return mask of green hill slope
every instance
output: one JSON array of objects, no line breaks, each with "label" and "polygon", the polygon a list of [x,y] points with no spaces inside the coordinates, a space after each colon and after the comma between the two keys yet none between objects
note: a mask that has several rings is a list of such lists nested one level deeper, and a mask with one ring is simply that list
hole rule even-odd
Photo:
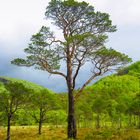
[{"label": "green hill slope", "polygon": [[[45,89],[50,91],[49,92],[53,94],[54,92],[53,91],[49,89],[39,85],[32,82],[30,82],[28,81],[15,78],[7,77],[0,77],[0,81],[1,83],[6,83],[8,81],[14,82],[21,83],[28,88],[32,89],[37,92],[38,91]],[[2,90],[3,84],[0,85],[1,86],[0,90],[1,88]]]}]

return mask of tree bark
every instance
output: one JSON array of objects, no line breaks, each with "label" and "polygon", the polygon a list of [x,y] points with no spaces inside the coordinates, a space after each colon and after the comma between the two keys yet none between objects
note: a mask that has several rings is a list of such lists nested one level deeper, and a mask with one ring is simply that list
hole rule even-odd
[{"label": "tree bark", "polygon": [[7,118],[7,136],[6,140],[10,140],[10,128],[11,122],[10,124],[11,120],[11,115],[8,115]]},{"label": "tree bark", "polygon": [[68,138],[72,138],[76,139],[77,132],[76,127],[76,123],[74,113],[74,100],[73,93],[69,92],[69,98],[68,96],[69,100],[68,117]]},{"label": "tree bark", "polygon": [[77,132],[76,125],[75,117],[74,112],[74,103],[73,88],[73,84],[72,71],[72,67],[71,58],[69,54],[69,48],[66,49],[68,49],[67,51],[68,55],[67,60],[67,77],[66,81],[67,79],[68,94],[68,133],[67,131],[68,135],[68,138],[71,138],[76,139]]}]

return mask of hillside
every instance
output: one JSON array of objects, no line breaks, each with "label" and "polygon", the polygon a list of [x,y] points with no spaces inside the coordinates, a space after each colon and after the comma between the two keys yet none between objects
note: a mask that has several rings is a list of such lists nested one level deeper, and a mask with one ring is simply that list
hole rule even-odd
[{"label": "hillside", "polygon": [[42,89],[46,89],[50,92],[48,93],[55,93],[53,91],[47,88],[42,86],[35,83],[24,80],[19,79],[15,78],[7,77],[0,77],[0,82],[4,83],[8,81],[14,82],[21,83],[26,87],[34,90],[35,91],[44,90]]},{"label": "hillside", "polygon": [[117,75],[121,75],[119,76],[124,75],[129,75],[137,77],[140,77],[140,61],[138,61],[130,65],[129,66],[122,69],[118,71]]}]

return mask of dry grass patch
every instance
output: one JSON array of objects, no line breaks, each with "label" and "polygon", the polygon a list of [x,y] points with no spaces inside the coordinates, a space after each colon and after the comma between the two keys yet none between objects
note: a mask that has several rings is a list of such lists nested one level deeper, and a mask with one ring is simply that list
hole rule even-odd
[{"label": "dry grass patch", "polygon": [[[53,127],[47,128],[49,127],[45,126],[42,128],[42,133],[40,136],[38,133],[38,127],[36,126],[14,126],[12,127],[11,128],[11,140],[67,140],[67,133],[66,128],[57,128]],[[78,140],[115,140],[140,140],[140,130],[131,129],[125,130],[112,130],[108,129],[104,130],[96,130],[88,128],[81,128],[79,129],[78,130]],[[6,136],[6,128],[2,127],[0,127],[0,140],[5,140]]]}]

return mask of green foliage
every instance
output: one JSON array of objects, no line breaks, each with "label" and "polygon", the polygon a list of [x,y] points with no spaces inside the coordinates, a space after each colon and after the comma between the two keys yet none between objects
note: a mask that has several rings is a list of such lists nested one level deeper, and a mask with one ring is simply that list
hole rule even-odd
[{"label": "green foliage", "polygon": [[23,102],[26,102],[27,96],[29,96],[28,94],[32,93],[31,92],[31,90],[27,88],[22,84],[17,82],[10,82],[10,80],[7,84],[2,86],[3,90],[0,91],[0,103],[1,109],[3,109],[4,110],[6,114],[11,113],[13,114],[18,109],[21,104],[23,104]]},{"label": "green foliage", "polygon": [[126,74],[135,76],[139,78],[140,76],[140,72],[139,74],[140,68],[140,61],[138,61],[134,63],[129,66],[122,69],[118,71],[118,75],[126,75]]},{"label": "green foliage", "polygon": [[27,112],[27,108],[20,108],[19,111],[18,109],[16,113],[15,111],[15,114],[13,118],[13,123],[11,124],[15,125],[26,126],[29,125],[27,126],[31,125],[35,125],[36,123],[32,116],[30,114],[28,110]]},{"label": "green foliage", "polygon": [[28,111],[35,120],[36,122],[40,122],[40,119],[42,123],[46,120],[47,116],[46,115],[47,112],[53,109],[57,109],[56,110],[61,107],[59,103],[59,100],[55,94],[50,92],[49,90],[45,89],[41,90],[39,92],[33,93],[30,99],[29,104],[29,109]]},{"label": "green foliage", "polygon": [[[139,129],[140,123],[138,118],[140,115],[140,97],[139,93],[140,89],[138,72],[139,68],[136,64],[134,67],[132,63],[131,69],[128,73],[120,76],[116,74],[109,76],[103,78],[92,85],[88,87],[84,90],[84,94],[81,95],[75,105],[76,109],[76,113],[75,113],[77,121],[81,123],[86,123],[85,127],[89,125],[93,127],[93,123],[97,114],[101,114],[100,115],[101,126],[104,127],[102,123],[106,123],[110,129],[110,123],[112,122],[118,126],[121,120],[123,124],[129,123],[129,115],[132,115],[132,126],[134,122],[134,117],[136,120],[136,125]],[[5,125],[6,121],[4,109],[4,105],[10,101],[11,97],[16,98],[20,101],[24,100],[23,104],[20,104],[18,110],[14,113],[12,121],[12,125],[26,125],[37,124],[33,118],[33,114],[34,112],[39,119],[39,108],[42,107],[46,110],[45,115],[46,119],[44,122],[60,127],[62,125],[66,126],[64,125],[67,120],[67,114],[66,116],[67,108],[67,94],[60,94],[56,95],[51,91],[45,88],[29,82],[6,77],[5,79],[11,82],[6,85],[0,82],[0,98],[5,100],[0,100],[0,119],[1,125]],[[117,130],[114,127],[114,130],[108,130],[108,129],[101,131],[90,133],[85,134],[83,138],[87,139],[100,138],[107,139],[115,137],[115,136],[122,137],[125,131]],[[125,139],[136,139],[135,134],[131,134],[123,137]],[[130,75],[130,71],[138,74]],[[30,94],[26,94],[26,91],[32,92]],[[27,95],[24,97],[21,95]],[[82,124],[78,126],[83,126]],[[13,112],[15,108],[14,106]]]},{"label": "green foliage", "polygon": [[[115,51],[117,50],[111,49],[113,48],[108,49],[104,47],[100,49],[96,52],[94,53],[98,56],[95,57],[101,57],[102,60],[108,63],[107,59],[108,60],[109,59],[113,61],[110,61],[111,64],[107,64],[111,66],[116,64],[116,63],[117,61],[119,66],[123,61],[123,64],[127,63],[132,61],[131,58],[130,58],[126,55],[124,54],[120,54],[122,53]],[[116,61],[115,61],[112,59],[116,59]],[[113,64],[114,62],[115,64]]]},{"label": "green foliage", "polygon": [[92,108],[95,113],[100,114],[104,112],[107,104],[107,102],[104,98],[100,97],[97,97],[95,101],[93,103],[93,107]]},{"label": "green foliage", "polygon": [[134,98],[132,103],[131,104],[130,109],[133,114],[140,116],[140,95],[138,93],[135,98]]},{"label": "green foliage", "polygon": [[[2,78],[12,82],[14,82],[24,85],[25,87],[34,91],[41,91],[39,90],[44,89],[44,87],[36,84],[28,81],[15,78],[7,77],[0,77]],[[48,89],[49,91],[53,93],[52,91]]]},{"label": "green foliage", "polygon": [[[128,75],[120,76],[115,75],[111,75],[101,79],[94,84],[90,86],[85,89],[84,93],[88,93],[87,94],[83,96],[86,96],[82,98],[84,98],[83,105],[85,100],[85,103],[86,101],[88,107],[84,110],[88,109],[89,106],[92,107],[94,113],[98,114],[102,114],[100,115],[104,116],[104,113],[106,117],[109,116],[111,120],[115,120],[117,121],[120,117],[123,118],[122,114],[127,114],[128,112],[128,110],[132,113],[130,110],[134,110],[129,108],[133,106],[130,105],[134,104],[137,105],[133,102],[135,101],[134,98],[136,98],[136,94],[139,93],[140,88],[139,85],[139,79],[136,77]],[[85,97],[86,97],[90,98],[88,100]],[[137,112],[139,107],[136,108]],[[81,100],[81,98],[80,99],[78,100]]]},{"label": "green foliage", "polygon": [[0,78],[9,81],[5,84],[4,85],[1,81],[0,84],[0,119],[3,123],[3,126],[6,122],[6,117],[7,113],[11,113],[12,115],[12,124],[25,125],[32,124],[36,123],[35,122],[31,114],[34,111],[38,113],[38,108],[42,107],[44,110],[44,108],[49,110],[53,108],[55,109],[60,108],[59,101],[53,91],[50,90],[36,84],[23,80],[21,80],[13,78],[5,77]]},{"label": "green foliage", "polygon": [[60,125],[64,124],[64,121],[65,123],[67,119],[67,115],[65,111],[63,110],[50,110],[52,111],[48,111],[47,114],[47,122],[52,123],[52,124],[58,126],[56,125]]},{"label": "green foliage", "polygon": [[59,62],[60,58],[59,54],[58,56],[59,49],[57,48],[49,49],[50,44],[54,37],[53,33],[52,32],[51,33],[49,28],[43,26],[37,34],[33,35],[31,39],[31,44],[30,42],[29,47],[24,50],[25,52],[26,53],[31,55],[28,55],[26,60],[18,58],[11,62],[11,63],[16,64],[20,66],[25,66],[29,67],[31,66],[35,66],[36,69],[41,69],[45,70],[46,67],[48,67],[48,70],[55,70],[60,68]]}]

